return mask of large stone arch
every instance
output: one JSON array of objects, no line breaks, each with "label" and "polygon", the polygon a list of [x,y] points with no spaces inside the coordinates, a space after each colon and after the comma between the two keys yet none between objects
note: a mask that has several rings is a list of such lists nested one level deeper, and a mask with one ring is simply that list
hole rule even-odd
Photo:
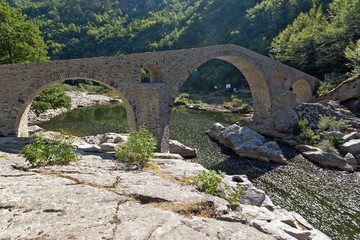
[{"label": "large stone arch", "polygon": [[20,95],[17,101],[17,106],[10,113],[14,118],[14,114],[16,118],[15,130],[17,137],[29,134],[28,133],[27,124],[28,112],[33,101],[43,90],[56,83],[67,80],[74,79],[79,79],[90,80],[101,84],[115,91],[120,97],[126,110],[129,128],[136,129],[136,120],[134,111],[133,106],[126,95],[126,92],[124,92],[119,84],[115,82],[107,80],[101,76],[92,74],[76,73],[58,73],[56,74],[51,74],[48,78],[44,79],[35,80],[31,86],[25,91]]},{"label": "large stone arch", "polygon": [[253,96],[254,108],[254,120],[259,119],[263,120],[269,118],[271,114],[271,88],[268,82],[267,76],[263,71],[260,64],[258,63],[252,58],[247,55],[240,52],[234,51],[219,51],[217,52],[211,52],[206,55],[200,55],[192,61],[188,61],[185,69],[183,69],[179,77],[177,84],[173,84],[171,94],[172,99],[169,101],[173,101],[178,94],[180,89],[185,82],[188,78],[192,71],[196,69],[199,66],[212,59],[219,59],[228,62],[238,68],[245,77],[250,87]]}]

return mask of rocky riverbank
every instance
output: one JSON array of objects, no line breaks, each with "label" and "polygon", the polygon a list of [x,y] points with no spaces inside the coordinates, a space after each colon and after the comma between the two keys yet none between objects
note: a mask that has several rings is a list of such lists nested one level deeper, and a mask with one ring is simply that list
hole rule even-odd
[{"label": "rocky riverbank", "polygon": [[193,187],[185,183],[201,170],[205,170],[200,164],[183,161],[179,155],[168,155],[160,154],[155,158],[150,160],[150,167],[142,171],[132,170],[132,166],[115,161],[112,153],[92,153],[78,147],[82,154],[80,160],[67,166],[52,166],[37,168],[29,168],[24,158],[14,153],[30,140],[25,138],[0,138],[0,191],[1,195],[0,206],[0,239],[7,239],[68,239],[72,238],[99,239],[260,239],[331,239],[315,229],[300,216],[293,212],[289,212],[274,205],[264,192],[254,187],[245,176],[226,176],[224,181],[233,188],[242,184],[248,193],[242,198],[240,207],[234,208],[224,199],[199,192]]}]

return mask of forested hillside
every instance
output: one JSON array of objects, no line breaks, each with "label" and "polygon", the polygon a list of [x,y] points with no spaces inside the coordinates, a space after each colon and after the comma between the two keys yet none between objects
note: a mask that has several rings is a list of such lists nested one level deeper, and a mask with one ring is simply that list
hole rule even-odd
[{"label": "forested hillside", "polygon": [[[358,71],[360,36],[360,0],[217,0],[101,0],[8,0],[10,5],[20,10],[30,19],[34,20],[42,32],[51,59],[64,59],[133,53],[160,50],[186,48],[228,43],[237,44],[266,55],[323,79],[332,79],[352,71]],[[230,65],[217,73],[216,79],[242,78],[235,70]],[[199,69],[205,72],[214,72],[214,67],[218,67],[218,63],[207,63]],[[199,74],[195,79],[202,77],[205,82],[210,76]]]}]

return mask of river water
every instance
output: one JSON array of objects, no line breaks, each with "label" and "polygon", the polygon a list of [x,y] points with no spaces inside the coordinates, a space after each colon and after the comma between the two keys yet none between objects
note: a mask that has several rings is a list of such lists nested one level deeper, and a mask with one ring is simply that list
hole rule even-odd
[{"label": "river water", "polygon": [[[228,125],[242,117],[238,115],[209,112],[205,112],[183,109],[173,109],[170,130],[172,139],[176,139],[184,144],[198,149],[198,157],[192,161],[198,162],[208,169],[222,170],[229,174],[246,174],[255,186],[265,191],[276,204],[290,211],[296,211],[304,217],[315,227],[327,234],[333,239],[344,240],[360,239],[360,177],[355,173],[345,173],[330,169],[321,168],[314,164],[309,162],[292,149],[279,144],[289,161],[288,165],[284,166],[266,163],[249,159],[237,157],[232,151],[225,148],[209,138],[205,133],[216,121]],[[106,106],[95,106],[73,110],[67,113],[60,115],[41,125],[45,130],[62,131],[78,136],[93,135],[108,132],[127,132],[126,110],[120,105],[108,105]]]}]

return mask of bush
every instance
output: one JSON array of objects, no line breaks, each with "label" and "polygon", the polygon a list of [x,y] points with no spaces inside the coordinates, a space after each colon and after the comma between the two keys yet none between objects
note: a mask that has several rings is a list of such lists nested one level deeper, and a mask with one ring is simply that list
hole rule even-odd
[{"label": "bush", "polygon": [[44,112],[49,109],[54,109],[62,107],[69,108],[71,107],[71,98],[65,94],[64,90],[63,89],[59,83],[58,83],[51,86],[46,89],[36,97],[31,106],[31,110],[32,110],[38,115]]},{"label": "bush", "polygon": [[225,190],[229,190],[230,187],[226,184],[222,186],[221,182],[225,176],[225,172],[219,171],[218,173],[214,170],[208,170],[210,171],[203,170],[205,171],[200,171],[198,175],[192,181],[191,185],[195,186],[199,191],[207,193],[213,195],[219,196],[229,201],[231,205],[239,205],[240,198],[246,193],[244,187],[240,186],[238,186],[236,190],[228,194],[225,194]]},{"label": "bush", "polygon": [[244,104],[241,105],[240,109],[240,113],[249,113],[251,110],[251,108],[249,104],[244,103]]},{"label": "bush", "polygon": [[319,120],[317,126],[320,130],[341,130],[345,129],[350,126],[346,120],[342,119],[336,120],[336,117],[334,116],[319,115]]},{"label": "bush", "polygon": [[321,140],[318,144],[318,146],[323,152],[332,153],[338,154],[338,152],[336,148],[334,146],[333,142],[329,139],[325,139]]},{"label": "bush", "polygon": [[198,98],[191,95],[187,93],[182,93],[175,99],[174,104],[175,106],[184,105],[198,104],[202,104],[202,101]]},{"label": "bush", "polygon": [[300,135],[302,138],[304,144],[313,145],[315,144],[315,141],[318,137],[314,132],[308,125],[308,120],[306,119],[302,119],[297,122],[293,124],[292,129],[292,133],[295,135]]},{"label": "bush", "polygon": [[151,132],[147,129],[145,125],[141,125],[137,131],[132,131],[128,139],[128,142],[121,146],[117,148],[115,156],[119,161],[126,162],[134,163],[140,166],[144,167],[150,157],[152,157],[157,145],[157,140]]},{"label": "bush", "polygon": [[29,144],[23,148],[20,154],[23,154],[27,161],[33,166],[37,166],[56,165],[54,164],[63,165],[68,165],[71,161],[75,161],[79,158],[75,151],[76,147],[71,145],[72,140],[71,137],[61,135],[49,140],[42,137],[37,137]]}]

